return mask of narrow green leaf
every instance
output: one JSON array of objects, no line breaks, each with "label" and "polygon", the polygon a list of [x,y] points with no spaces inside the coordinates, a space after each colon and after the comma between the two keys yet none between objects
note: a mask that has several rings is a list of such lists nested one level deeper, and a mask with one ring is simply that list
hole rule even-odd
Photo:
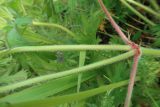
[{"label": "narrow green leaf", "polygon": [[[80,51],[79,62],[79,67],[80,67],[84,66],[86,55],[86,51]],[[77,92],[81,91],[80,90],[81,84],[82,73],[81,72],[78,76],[78,81],[77,88]]]},{"label": "narrow green leaf", "polygon": [[[78,93],[67,95],[54,97],[42,100],[37,100],[28,102],[24,102],[16,104],[15,104],[12,105],[12,104],[8,107],[36,107],[34,106],[43,107],[53,107],[59,105],[59,104],[70,103],[70,102],[82,100],[96,95],[107,91],[112,90],[116,88],[118,88],[124,86],[128,84],[128,80],[124,80],[126,81],[123,81],[115,83],[108,85],[102,86],[98,88],[93,89]],[[137,80],[139,80],[138,77]]]},{"label": "narrow green leaf", "polygon": [[[0,99],[0,103],[4,102],[15,103],[20,103],[26,101],[30,101],[34,100],[43,99],[49,96],[54,95],[58,93],[68,89],[77,85],[77,75],[71,75],[73,76],[62,77],[64,78],[57,79],[50,81],[49,81],[44,84],[40,84],[40,85],[25,89],[19,92],[17,92],[7,96]],[[92,72],[90,73],[86,73],[84,74],[81,82],[83,82],[89,79],[94,77],[97,73],[96,72]]]}]

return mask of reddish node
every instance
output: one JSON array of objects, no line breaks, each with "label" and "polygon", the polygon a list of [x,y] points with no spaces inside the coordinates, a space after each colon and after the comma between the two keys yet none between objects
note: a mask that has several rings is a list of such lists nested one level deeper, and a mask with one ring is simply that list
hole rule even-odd
[{"label": "reddish node", "polygon": [[135,55],[135,56],[139,56],[141,53],[139,45],[135,44],[137,43],[131,42],[128,44],[130,45],[132,49],[136,50]]}]

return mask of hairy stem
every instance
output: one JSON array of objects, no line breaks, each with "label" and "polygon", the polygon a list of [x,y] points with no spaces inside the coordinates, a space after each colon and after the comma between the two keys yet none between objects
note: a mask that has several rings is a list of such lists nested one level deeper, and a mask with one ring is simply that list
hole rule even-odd
[{"label": "hairy stem", "polygon": [[135,50],[134,62],[133,63],[131,72],[130,76],[129,87],[128,85],[128,90],[126,98],[124,107],[128,107],[130,103],[132,92],[135,79],[137,69],[138,63],[139,58],[141,54],[141,51],[138,45],[129,40],[124,34],[121,30],[120,27],[119,27],[111,16],[110,14],[104,5],[102,1],[103,0],[98,0],[101,7],[104,12],[109,19],[110,23],[111,23],[112,27],[114,27],[116,31],[124,42],[130,46],[133,50]]},{"label": "hairy stem", "polygon": [[[17,47],[9,49],[3,50],[0,51],[0,57],[4,56],[5,55],[17,53],[28,52],[47,52],[64,51],[83,51],[87,50],[94,51],[101,51],[99,50],[103,51],[107,50],[110,51],[108,50],[121,51],[127,51],[131,50],[130,46],[124,45],[50,45],[48,46],[27,46]],[[160,50],[156,49],[145,48],[141,47],[141,50],[144,56],[145,55],[160,56]]]},{"label": "hairy stem", "polygon": [[135,55],[134,58],[134,59],[131,72],[130,75],[130,81],[129,82],[127,95],[125,101],[124,107],[129,107],[129,105],[131,98],[133,90],[133,88],[135,80],[137,69],[138,65],[138,61],[140,57],[140,56]]},{"label": "hairy stem", "polygon": [[70,75],[79,73],[86,72],[92,69],[94,69],[110,64],[126,59],[134,55],[134,51],[132,51],[134,50],[130,51],[126,53],[116,56],[115,57],[104,60],[97,62],[84,66],[80,67],[65,71],[52,74],[42,76],[38,77],[37,77],[30,79],[24,81],[9,85],[0,87],[0,93],[4,93],[4,92],[12,90],[25,86],[27,86],[41,82],[43,82],[49,80],[58,78]]},{"label": "hairy stem", "polygon": [[98,0],[99,3],[102,9],[106,15],[109,19],[109,20],[116,31],[122,39],[126,44],[129,44],[130,42],[125,35],[121,30],[120,28],[113,19],[108,11],[105,7],[102,1],[103,0]]}]

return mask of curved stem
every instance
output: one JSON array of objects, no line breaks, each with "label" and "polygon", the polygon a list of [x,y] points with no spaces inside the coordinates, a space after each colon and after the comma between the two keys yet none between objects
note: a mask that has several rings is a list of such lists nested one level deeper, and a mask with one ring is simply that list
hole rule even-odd
[{"label": "curved stem", "polygon": [[116,31],[119,35],[123,41],[124,43],[129,44],[130,44],[130,42],[123,32],[122,32],[120,28],[117,24],[113,19],[108,11],[102,1],[103,0],[98,0],[99,3],[102,9],[106,15],[109,19],[110,22],[112,26]]},{"label": "curved stem", "polygon": [[52,74],[42,76],[38,77],[37,77],[30,79],[24,81],[9,85],[0,87],[0,93],[4,93],[4,92],[16,89],[22,87],[27,86],[41,82],[43,82],[49,80],[58,78],[74,74],[85,72],[89,71],[89,70],[97,68],[110,64],[126,59],[134,55],[134,51],[132,51],[134,50],[130,51],[126,53],[116,56],[115,57],[104,60],[97,62],[84,66],[80,67],[65,71]]},{"label": "curved stem", "polygon": [[0,56],[10,54],[16,53],[27,52],[47,52],[62,51],[77,51],[92,50],[109,50],[122,51],[126,51],[130,50],[130,47],[129,46],[121,45],[47,45],[45,46],[28,46],[16,47],[11,49],[1,50],[0,52]]},{"label": "curved stem", "polygon": [[61,25],[52,23],[50,23],[38,22],[34,21],[31,23],[35,26],[42,26],[53,27],[58,28],[68,33],[70,36],[75,37],[76,36],[73,32],[66,28]]}]

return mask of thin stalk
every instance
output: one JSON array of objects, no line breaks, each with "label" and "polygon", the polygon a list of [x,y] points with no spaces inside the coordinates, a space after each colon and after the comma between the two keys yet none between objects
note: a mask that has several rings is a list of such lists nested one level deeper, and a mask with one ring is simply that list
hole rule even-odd
[{"label": "thin stalk", "polygon": [[154,15],[158,18],[160,18],[160,13],[156,12],[150,8],[136,1],[132,0],[125,0],[128,1],[130,3],[131,3],[141,8],[150,13]]},{"label": "thin stalk", "polygon": [[135,50],[134,57],[134,61],[132,67],[131,73],[130,75],[130,79],[128,87],[128,91],[125,102],[124,107],[128,107],[129,106],[132,93],[134,83],[136,75],[137,68],[139,59],[141,55],[141,51],[139,46],[133,42],[131,41],[127,38],[126,37],[126,36],[121,30],[119,26],[114,20],[111,16],[109,12],[102,1],[103,0],[98,0],[99,3],[102,9],[106,15],[109,19],[110,22],[112,26],[116,31],[124,42],[128,45],[134,50]]},{"label": "thin stalk", "polygon": [[48,45],[46,46],[30,46],[16,47],[11,49],[1,50],[0,52],[0,56],[4,55],[2,54],[7,54],[5,55],[10,54],[16,53],[27,52],[47,52],[62,51],[76,51],[91,50],[113,50],[122,51],[126,51],[130,50],[130,47],[129,46],[121,45]]},{"label": "thin stalk", "polygon": [[[130,46],[124,45],[52,45],[48,46],[30,46],[16,47],[11,49],[1,50],[0,53],[0,57],[2,57],[4,55],[12,54],[16,53],[29,52],[47,52],[64,51],[83,51],[87,50],[94,51],[104,51],[108,50],[109,52],[109,50],[120,51],[127,51],[131,50]],[[155,49],[145,48],[141,47],[141,52],[142,50],[143,55],[160,56],[160,51],[159,49]]]},{"label": "thin stalk", "polygon": [[125,101],[124,107],[129,107],[132,95],[134,84],[137,70],[138,64],[138,63],[140,56],[135,55],[134,58],[134,59],[131,72],[130,75],[130,79],[128,87],[128,91],[126,96]]},{"label": "thin stalk", "polygon": [[146,23],[142,22],[139,20],[129,15],[126,16],[130,18],[131,18],[131,19],[137,23],[138,23],[144,26],[145,24]]},{"label": "thin stalk", "polygon": [[149,0],[151,4],[156,11],[160,12],[160,7],[157,2],[156,0]]},{"label": "thin stalk", "polygon": [[134,29],[139,31],[144,32],[143,30],[132,25],[119,19],[117,16],[112,16],[114,17],[118,20],[122,22],[126,25]]},{"label": "thin stalk", "polygon": [[147,23],[150,25],[155,26],[156,24],[144,16],[139,12],[136,10],[129,4],[124,0],[119,0],[127,7],[134,13],[142,19]]},{"label": "thin stalk", "polygon": [[102,1],[103,0],[98,0],[99,3],[103,11],[108,18],[110,23],[111,23],[112,26],[121,38],[125,44],[130,44],[130,42],[123,32],[122,31],[120,27],[120,26],[117,25],[117,24],[112,17],[109,12],[106,8]]},{"label": "thin stalk", "polygon": [[49,27],[58,28],[64,31],[70,35],[70,36],[75,37],[76,36],[73,32],[61,25],[53,23],[50,23],[38,22],[33,21],[32,24],[32,25],[37,26],[45,26]]},{"label": "thin stalk", "polygon": [[115,57],[104,60],[97,62],[84,66],[80,67],[65,71],[52,74],[41,76],[30,79],[20,82],[12,84],[5,86],[0,87],[0,93],[2,93],[16,89],[21,87],[28,86],[42,82],[49,80],[58,78],[70,75],[79,73],[86,72],[90,70],[94,69],[107,65],[123,60],[128,58],[134,55],[134,51],[132,51],[134,50],[130,51],[126,53],[116,56]]}]

